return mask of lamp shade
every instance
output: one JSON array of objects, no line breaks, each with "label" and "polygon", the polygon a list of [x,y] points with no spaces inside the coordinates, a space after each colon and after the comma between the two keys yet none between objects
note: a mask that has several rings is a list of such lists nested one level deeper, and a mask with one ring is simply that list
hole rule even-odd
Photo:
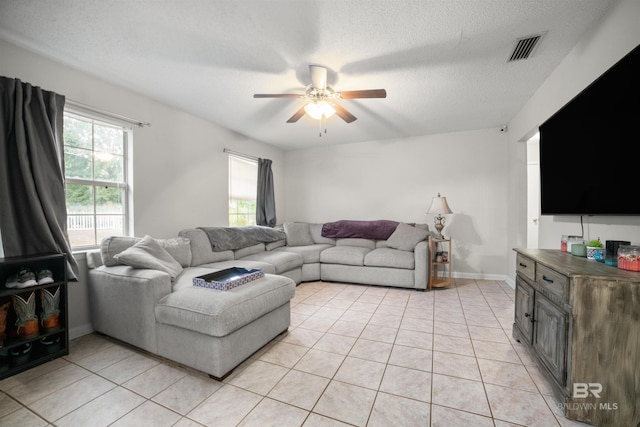
[{"label": "lamp shade", "polygon": [[437,197],[433,197],[431,205],[427,213],[432,214],[451,214],[453,213],[448,204],[446,198],[442,196],[438,193]]},{"label": "lamp shade", "polygon": [[304,108],[307,114],[308,114],[314,119],[318,120],[322,119],[323,114],[327,118],[331,117],[335,113],[335,109],[331,105],[324,101],[317,101],[319,102],[308,103]]}]

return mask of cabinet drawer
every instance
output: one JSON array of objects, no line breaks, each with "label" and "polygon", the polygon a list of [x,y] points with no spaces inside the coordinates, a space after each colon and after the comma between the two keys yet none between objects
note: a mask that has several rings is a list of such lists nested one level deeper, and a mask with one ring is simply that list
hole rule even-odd
[{"label": "cabinet drawer", "polygon": [[516,272],[522,273],[521,274],[532,281],[536,281],[536,264],[533,260],[522,255],[518,254],[516,261]]},{"label": "cabinet drawer", "polygon": [[563,302],[568,302],[568,290],[567,290],[569,279],[565,276],[542,265],[537,265],[536,274],[536,282],[539,286],[548,291],[553,295],[558,296]]}]

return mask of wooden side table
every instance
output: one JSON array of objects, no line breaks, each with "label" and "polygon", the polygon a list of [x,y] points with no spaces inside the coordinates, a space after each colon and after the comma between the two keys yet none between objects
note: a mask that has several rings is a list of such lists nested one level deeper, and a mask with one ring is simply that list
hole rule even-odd
[{"label": "wooden side table", "polygon": [[452,283],[451,277],[452,263],[452,252],[451,239],[443,239],[435,238],[431,236],[428,241],[429,245],[428,258],[429,266],[428,289],[444,287],[450,287]]}]

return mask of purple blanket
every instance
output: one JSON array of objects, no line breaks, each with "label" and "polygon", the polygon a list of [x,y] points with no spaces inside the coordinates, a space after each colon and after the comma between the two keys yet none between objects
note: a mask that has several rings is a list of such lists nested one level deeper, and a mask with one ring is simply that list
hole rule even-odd
[{"label": "purple blanket", "polygon": [[323,224],[321,235],[328,238],[362,238],[378,240],[387,240],[393,234],[399,223],[395,221],[383,220],[366,221],[346,220],[340,220]]}]

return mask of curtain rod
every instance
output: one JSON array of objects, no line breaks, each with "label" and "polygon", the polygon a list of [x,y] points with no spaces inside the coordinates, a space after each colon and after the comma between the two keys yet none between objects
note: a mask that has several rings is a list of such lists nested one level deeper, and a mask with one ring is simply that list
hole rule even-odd
[{"label": "curtain rod", "polygon": [[223,152],[230,154],[250,160],[257,161],[261,160],[260,159],[260,158],[253,156],[234,151],[226,148],[225,149],[224,147]]},{"label": "curtain rod", "polygon": [[83,110],[87,112],[94,113],[101,115],[105,117],[119,120],[134,125],[138,127],[151,126],[151,124],[147,122],[144,122],[124,116],[104,110],[93,107],[67,98],[65,102],[70,107],[73,109]]}]

